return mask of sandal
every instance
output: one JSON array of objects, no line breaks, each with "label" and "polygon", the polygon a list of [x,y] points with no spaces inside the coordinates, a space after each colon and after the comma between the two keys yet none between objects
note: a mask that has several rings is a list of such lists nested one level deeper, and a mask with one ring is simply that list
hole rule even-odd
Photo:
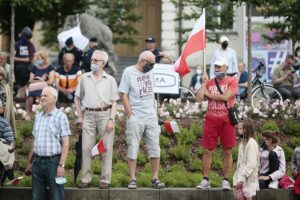
[{"label": "sandal", "polygon": [[137,187],[137,185],[136,180],[132,180],[134,179],[130,180],[128,185],[128,189],[136,189]]},{"label": "sandal", "polygon": [[160,182],[159,179],[154,179],[152,180],[151,181],[152,187],[156,189],[160,189],[165,188],[165,184]]}]

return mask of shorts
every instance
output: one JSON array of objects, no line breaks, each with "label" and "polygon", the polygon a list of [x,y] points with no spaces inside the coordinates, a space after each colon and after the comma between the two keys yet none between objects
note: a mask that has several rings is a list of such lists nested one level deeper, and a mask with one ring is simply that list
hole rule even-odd
[{"label": "shorts", "polygon": [[229,122],[224,120],[217,119],[212,121],[211,119],[205,119],[205,120],[203,133],[201,142],[200,144],[203,148],[211,150],[215,149],[217,145],[219,136],[220,136],[220,140],[223,147],[224,148],[231,148],[235,146],[236,144],[236,127]]},{"label": "shorts", "polygon": [[21,87],[23,87],[27,85],[29,81],[30,76],[30,72],[31,64],[23,63],[16,63],[16,66],[14,70],[16,83],[18,85]]},{"label": "shorts", "polygon": [[141,139],[143,138],[147,148],[149,158],[159,158],[160,156],[160,145],[159,147],[160,128],[157,118],[149,119],[141,119],[133,115],[127,120],[126,125],[126,133],[127,151],[127,155],[129,159],[137,159],[138,152]]}]

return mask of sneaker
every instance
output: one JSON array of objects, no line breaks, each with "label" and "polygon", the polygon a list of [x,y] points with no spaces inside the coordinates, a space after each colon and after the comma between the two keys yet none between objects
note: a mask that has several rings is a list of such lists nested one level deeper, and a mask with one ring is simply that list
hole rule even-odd
[{"label": "sneaker", "polygon": [[203,179],[196,188],[199,189],[207,189],[211,188],[210,183],[211,182],[205,179]]},{"label": "sneaker", "polygon": [[136,180],[132,180],[134,179],[130,180],[128,185],[128,189],[137,189],[137,185]]},{"label": "sneaker", "polygon": [[222,189],[227,190],[231,189],[230,183],[226,180],[222,180]]}]

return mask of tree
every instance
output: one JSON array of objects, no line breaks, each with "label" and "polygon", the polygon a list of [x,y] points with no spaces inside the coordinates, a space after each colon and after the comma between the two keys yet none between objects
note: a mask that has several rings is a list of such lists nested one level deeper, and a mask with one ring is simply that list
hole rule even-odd
[{"label": "tree", "polygon": [[268,36],[266,35],[264,36],[269,42],[274,43],[279,43],[283,40],[291,40],[293,45],[293,49],[294,49],[294,45],[298,42],[300,42],[300,19],[299,21],[300,15],[300,0],[287,0],[289,1],[285,1],[277,2],[279,3],[275,6],[264,6],[260,7],[260,10],[264,17],[272,17],[276,16],[277,18],[272,21],[273,22],[267,24],[266,26],[272,30],[274,30],[274,35],[272,36]]},{"label": "tree", "polygon": [[138,30],[132,25],[141,20],[142,16],[137,14],[134,12],[138,5],[136,1],[130,0],[96,0],[92,2],[100,8],[98,12],[96,13],[96,17],[104,21],[105,24],[108,25],[114,34],[113,41],[114,45],[119,43],[124,44],[135,45],[138,43],[134,40],[134,36],[138,34]]},{"label": "tree", "polygon": [[0,28],[2,34],[11,35],[10,29],[11,23],[9,16],[11,16],[11,3],[15,3],[15,33],[16,31],[15,39],[19,38],[18,37],[18,33],[20,33],[23,27],[28,26],[32,28],[37,20],[41,20],[45,23],[43,23],[44,38],[43,43],[49,45],[56,44],[56,40],[57,30],[62,27],[65,17],[68,15],[84,12],[89,5],[89,0],[30,0],[0,0]]}]

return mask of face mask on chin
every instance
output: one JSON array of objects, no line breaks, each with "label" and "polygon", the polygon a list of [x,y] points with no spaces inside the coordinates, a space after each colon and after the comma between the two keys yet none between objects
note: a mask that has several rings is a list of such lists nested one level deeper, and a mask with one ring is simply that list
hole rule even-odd
[{"label": "face mask on chin", "polygon": [[99,71],[97,70],[101,67],[99,66],[101,65],[97,64],[92,63],[90,67],[91,67],[91,71],[94,72]]},{"label": "face mask on chin", "polygon": [[34,66],[39,67],[43,66],[44,64],[43,60],[38,59],[34,61],[33,64]]},{"label": "face mask on chin", "polygon": [[143,68],[143,73],[146,73],[152,70],[154,66],[153,65],[153,64],[146,63]]},{"label": "face mask on chin", "polygon": [[200,75],[202,72],[202,70],[198,69],[196,70],[196,74]]}]

